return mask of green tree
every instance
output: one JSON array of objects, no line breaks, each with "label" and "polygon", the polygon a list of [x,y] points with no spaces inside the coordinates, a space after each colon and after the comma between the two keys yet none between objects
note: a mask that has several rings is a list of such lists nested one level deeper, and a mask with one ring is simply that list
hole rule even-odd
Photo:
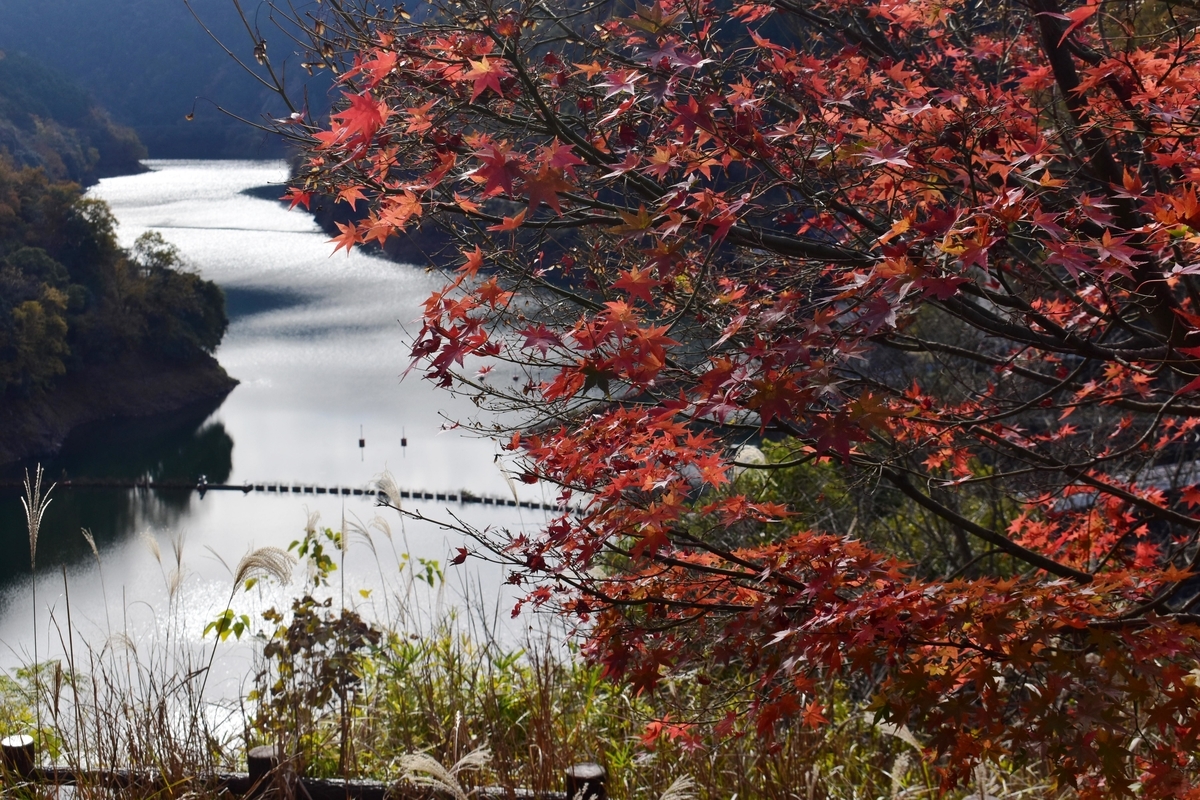
[{"label": "green tree", "polygon": [[12,373],[8,381],[29,388],[42,388],[48,386],[54,378],[65,373],[64,359],[69,352],[66,339],[68,327],[63,314],[66,307],[66,297],[56,289],[46,287],[40,300],[25,301],[12,310],[12,346],[15,356],[7,366]]}]

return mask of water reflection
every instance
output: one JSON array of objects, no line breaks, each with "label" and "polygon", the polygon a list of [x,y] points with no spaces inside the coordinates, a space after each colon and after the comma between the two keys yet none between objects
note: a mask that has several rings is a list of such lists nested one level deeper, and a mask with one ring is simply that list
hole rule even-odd
[{"label": "water reflection", "polygon": [[304,304],[307,300],[302,294],[283,289],[233,286],[227,286],[223,288],[225,296],[227,316],[232,324],[252,315],[287,309]]},{"label": "water reflection", "polygon": [[[74,476],[96,479],[196,481],[203,474],[214,484],[227,480],[233,468],[233,441],[222,422],[210,419],[221,400],[195,405],[180,412],[136,419],[94,423],[73,433],[58,456],[43,462],[47,481],[61,481]],[[131,533],[148,528],[174,528],[197,500],[195,493],[184,490],[128,490],[74,488],[55,491],[38,544],[39,568],[76,563],[92,555],[79,530],[88,527],[101,547]],[[28,540],[17,490],[7,489],[0,492],[0,548],[12,555],[28,553]],[[11,557],[0,561],[0,587],[28,571],[28,563],[21,557]],[[6,482],[20,478],[34,463],[6,467],[1,475]]]}]

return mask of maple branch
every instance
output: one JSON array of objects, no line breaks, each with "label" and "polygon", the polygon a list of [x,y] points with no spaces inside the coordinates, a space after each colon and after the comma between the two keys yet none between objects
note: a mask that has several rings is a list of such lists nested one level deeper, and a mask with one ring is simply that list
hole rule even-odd
[{"label": "maple branch", "polygon": [[[1084,310],[1097,319],[1110,320],[1133,340],[1149,338],[1147,331],[1136,327],[1116,309],[1106,313],[1091,303],[1072,287],[1058,274],[1033,258],[1021,247],[1014,243],[1015,236],[1006,240],[1007,249],[1014,254],[1019,261],[1027,267],[1035,271],[1069,297]],[[1157,337],[1154,341],[1162,342],[1161,337]]]},{"label": "maple branch", "polygon": [[[1030,0],[1041,35],[1043,49],[1050,63],[1065,104],[1074,121],[1088,156],[1088,163],[1107,195],[1114,200],[1122,226],[1127,230],[1136,231],[1140,226],[1139,212],[1126,198],[1114,195],[1110,187],[1122,184],[1121,171],[1104,134],[1088,120],[1084,94],[1080,90],[1081,83],[1069,49],[1063,44],[1068,34],[1061,21],[1064,17],[1056,0]],[[1159,269],[1155,269],[1148,253],[1144,252],[1134,272],[1136,292],[1149,292],[1144,295],[1147,315],[1154,326],[1172,345],[1181,346],[1190,333],[1174,312],[1180,309],[1174,296],[1168,288],[1165,277]]]},{"label": "maple branch", "polygon": [[913,638],[913,643],[921,646],[950,648],[970,650],[987,656],[999,662],[1003,663],[1013,659],[1010,654],[988,648],[985,646],[970,642],[947,640],[926,640]]},{"label": "maple branch", "polygon": [[[1172,581],[1148,601],[1120,615],[1115,619],[1122,620],[1133,619],[1157,612],[1164,607],[1186,586],[1190,583],[1200,562],[1200,547],[1187,564],[1181,571],[1186,573],[1183,577]],[[1193,544],[1200,535],[1200,528],[1197,528],[1188,540]],[[1186,605],[1184,611],[1200,600],[1199,593]]]},{"label": "maple branch", "polygon": [[740,557],[727,549],[718,547],[684,531],[674,531],[674,535],[712,554],[744,568],[750,572],[741,576],[756,583],[761,583],[765,580],[768,573],[776,580],[795,591],[802,591],[806,588],[803,582],[797,581],[761,565]]},{"label": "maple branch", "polygon": [[[821,16],[791,0],[772,0],[772,6],[812,23],[832,33],[841,34],[846,42],[863,47],[867,51],[873,53],[876,58],[888,57],[899,60],[905,57],[892,47],[892,42],[877,29],[872,27],[869,32],[857,31],[845,26],[834,25],[833,21]],[[862,26],[863,20],[855,18],[854,23]]]},{"label": "maple branch", "polygon": [[[706,575],[718,576],[736,581],[739,585],[749,588],[758,584],[752,591],[767,594],[761,587],[761,572],[745,572],[709,565],[699,564],[659,552],[649,556],[648,560],[656,564]],[[605,549],[631,560],[641,560],[636,558],[630,549],[621,547],[611,542],[605,542]],[[803,585],[793,581],[789,584],[793,590],[803,588]],[[694,539],[693,543],[702,548],[709,549],[701,542]],[[781,583],[788,582],[780,578]],[[731,563],[739,563],[735,560]]]},{"label": "maple branch", "polygon": [[[1048,386],[1058,386],[1062,381],[1058,377],[1041,373],[1027,367],[1012,363],[1012,359],[995,357],[981,352],[936,341],[911,336],[893,335],[875,337],[874,340],[887,347],[905,351],[918,352],[944,353],[991,366],[1004,368],[1017,375]],[[1162,402],[1154,403],[1134,400],[1132,395],[1109,395],[1102,398],[1103,402],[1125,410],[1149,413],[1157,413],[1164,403],[1171,403],[1178,395],[1172,395]],[[1200,406],[1173,403],[1174,414],[1179,416],[1200,417]],[[1062,408],[1090,406],[1090,400],[1063,405]],[[1076,391],[1083,389],[1083,384],[1072,383],[1064,387]]]},{"label": "maple branch", "polygon": [[340,0],[329,0],[331,6],[343,22],[351,28],[358,37],[360,42],[364,43],[370,41],[370,33],[359,22],[357,15],[348,12]]},{"label": "maple branch", "polygon": [[957,567],[951,572],[944,576],[941,580],[948,582],[960,576],[968,574],[971,568],[985,559],[1004,552],[1004,551],[998,548],[993,548],[985,551],[972,558],[971,560]]},{"label": "maple branch", "polygon": [[1102,494],[1114,496],[1142,509],[1161,519],[1191,527],[1200,525],[1200,519],[1195,518],[1164,507],[1124,489],[1090,475],[1084,466],[1069,465],[1049,455],[1011,443],[982,426],[974,426],[975,433],[1022,457],[1041,462],[1051,468],[1059,471],[1073,479],[1096,489]]},{"label": "maple branch", "polygon": [[[272,80],[268,81],[251,68],[226,45],[220,39],[205,23],[192,6],[191,0],[183,0],[185,6],[196,21],[211,39],[246,72],[262,85],[281,98],[290,112],[296,113],[297,111],[272,69],[267,65]],[[254,35],[237,0],[232,0],[242,21],[250,32],[257,46],[258,40]],[[269,129],[272,133],[278,133],[273,129]],[[256,125],[264,130],[269,130]]]},{"label": "maple branch", "polygon": [[1019,545],[1003,536],[968,519],[916,489],[902,472],[892,467],[885,466],[881,472],[897,489],[923,507],[956,526],[1011,556],[1051,574],[1085,584],[1092,582],[1093,578],[1090,574],[1060,563]]},{"label": "maple branch", "polygon": [[1158,627],[1168,622],[1173,622],[1196,627],[1198,629],[1192,632],[1192,636],[1200,636],[1200,615],[1190,614],[1167,614],[1151,619],[1140,618],[1095,620],[1087,623],[1088,629],[1107,630],[1142,630],[1152,627]]},{"label": "maple branch", "polygon": [[[937,301],[937,305],[976,328],[1010,340],[1046,351],[1075,354],[1104,361],[1131,358],[1146,357],[1146,351],[1140,349],[1129,352],[1102,347],[1071,332],[1062,331],[1062,338],[1039,334],[1030,327],[1017,325],[1000,317],[978,304],[957,298]],[[1156,349],[1151,353],[1164,354],[1166,349]],[[977,295],[984,299],[985,294],[981,292]],[[1050,330],[1058,327],[1051,323]]]},{"label": "maple branch", "polygon": [[[964,291],[974,294],[993,303],[1017,309],[1059,338],[1062,342],[1085,349],[1099,346],[1098,342],[1081,338],[1076,332],[1067,330],[1036,308],[1025,298],[1012,289],[1008,277],[1003,270],[997,270],[994,277],[1004,288],[1008,294],[1001,296],[973,282],[964,287]],[[1163,338],[1148,336],[1149,332],[1130,327],[1131,335],[1129,341],[1144,339],[1154,343],[1151,347],[1142,346],[1137,352],[1146,356],[1132,355],[1133,358],[1143,357],[1160,358],[1170,352],[1170,348],[1161,344]],[[1110,315],[1095,315],[1101,319],[1113,317],[1120,321],[1120,315],[1115,313]],[[1111,332],[1111,328],[1098,337],[1101,342]],[[1119,348],[1121,353],[1128,353],[1132,348]]]},{"label": "maple branch", "polygon": [[[648,595],[630,599],[603,592],[598,586],[604,584],[591,579],[576,578],[565,572],[556,572],[551,575],[553,579],[613,606],[634,607],[653,605],[690,610],[719,611],[734,614],[749,611],[754,607],[749,605],[710,601],[689,601],[658,595]],[[455,514],[448,512],[453,523],[413,510],[402,508],[384,500],[379,502],[380,506],[389,508],[412,520],[431,523],[443,529],[455,531],[471,538],[496,558],[493,563],[526,568],[526,562],[498,544],[484,532],[464,522]],[[668,566],[696,570],[698,566],[690,562],[669,559],[678,563],[667,565],[663,557],[654,559],[663,564],[663,572],[667,571]],[[613,576],[612,580],[618,583],[638,581],[642,576],[621,577]],[[608,542],[605,548],[625,557],[631,554]],[[737,576],[749,580],[756,577],[733,573]]]},{"label": "maple branch", "polygon": [[[520,52],[516,51],[515,46],[502,39],[489,28],[487,33],[504,48],[508,49],[505,55],[508,62],[514,66],[527,95],[532,97],[542,119],[546,125],[548,133],[560,136],[588,157],[593,165],[604,165],[614,163],[615,158],[611,157],[607,158],[601,153],[585,138],[572,129],[560,123],[559,115],[552,110],[541,95],[536,84],[529,75]],[[661,189],[651,184],[647,187],[653,194],[656,190],[661,194]],[[634,174],[634,178],[641,177]]]},{"label": "maple branch", "polygon": [[761,463],[753,462],[740,462],[735,459],[731,459],[729,463],[733,466],[744,469],[761,470],[777,470],[788,469],[809,464],[815,459],[820,457],[819,452],[813,451],[813,452],[801,458],[777,462],[765,462]]},{"label": "maple branch", "polygon": [[781,255],[812,259],[824,262],[849,266],[870,266],[879,261],[879,257],[860,251],[850,250],[840,246],[818,242],[814,240],[788,236],[768,232],[748,226],[738,224],[731,227],[726,236],[729,241],[739,244],[764,249]]}]

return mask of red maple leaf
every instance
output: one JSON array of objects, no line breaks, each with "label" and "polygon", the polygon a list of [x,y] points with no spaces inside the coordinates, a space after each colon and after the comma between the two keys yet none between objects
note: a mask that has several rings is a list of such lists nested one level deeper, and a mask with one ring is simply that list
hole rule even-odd
[{"label": "red maple leaf", "polygon": [[390,106],[386,103],[375,99],[368,91],[363,93],[344,95],[351,102],[346,109],[334,115],[334,119],[341,121],[341,136],[348,138],[359,137],[363,140],[371,140],[392,113]]},{"label": "red maple leaf", "polygon": [[769,379],[765,378],[752,381],[750,385],[755,390],[746,403],[747,407],[757,411],[761,419],[761,424],[765,429],[775,418],[790,419],[794,410],[802,400],[802,396],[788,379],[784,378]]},{"label": "red maple leaf", "polygon": [[399,55],[393,50],[377,49],[372,53],[373,59],[361,61],[352,69],[347,72],[342,80],[346,80],[360,74],[369,75],[368,86],[374,88],[389,75],[396,66]]},{"label": "red maple leaf", "polygon": [[654,278],[650,270],[640,270],[635,266],[629,270],[621,272],[617,281],[613,281],[613,288],[626,291],[633,297],[640,299],[649,304],[654,302],[652,290],[660,285],[660,281]]},{"label": "red maple leaf", "polygon": [[539,152],[538,162],[553,168],[562,170],[567,177],[575,178],[575,167],[586,164],[586,162],[576,156],[572,145],[562,145],[555,137],[548,145]]},{"label": "red maple leaf", "polygon": [[542,323],[535,327],[531,325],[519,334],[525,337],[524,348],[537,348],[544,358],[547,354],[549,349],[562,344],[561,337]]},{"label": "red maple leaf", "polygon": [[290,187],[287,192],[280,200],[289,201],[289,210],[294,209],[298,204],[302,204],[307,211],[310,207],[312,197],[312,193],[298,189],[294,187]]},{"label": "red maple leaf", "polygon": [[463,254],[467,256],[466,262],[459,267],[459,271],[473,278],[484,264],[484,254],[478,244],[473,251],[469,252],[464,251]]},{"label": "red maple leaf", "polygon": [[468,62],[471,68],[462,75],[464,79],[473,81],[471,101],[475,102],[482,93],[490,89],[499,97],[503,97],[501,81],[509,75],[507,68],[503,61],[491,60],[486,55],[477,61],[472,60]]},{"label": "red maple leaf", "polygon": [[561,215],[562,211],[558,195],[562,192],[570,191],[574,187],[564,179],[562,168],[544,166],[534,175],[526,177],[524,183],[524,191],[528,199],[528,208],[530,212],[535,211],[543,203],[551,207],[557,214]]},{"label": "red maple leaf", "polygon": [[1057,42],[1060,47],[1071,34],[1097,13],[1101,4],[1096,0],[1090,0],[1084,5],[1076,8],[1065,14],[1048,12],[1040,12],[1040,15],[1050,16],[1070,22]]},{"label": "red maple leaf", "polygon": [[515,180],[523,174],[520,162],[512,156],[511,150],[500,144],[494,144],[475,154],[483,162],[475,174],[486,181],[483,193],[485,197],[502,192],[510,196],[513,194]]}]

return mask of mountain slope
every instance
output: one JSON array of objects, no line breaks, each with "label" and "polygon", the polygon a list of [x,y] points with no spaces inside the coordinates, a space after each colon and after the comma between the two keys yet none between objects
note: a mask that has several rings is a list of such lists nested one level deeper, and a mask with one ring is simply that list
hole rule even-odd
[{"label": "mountain slope", "polygon": [[67,180],[86,185],[104,177],[141,171],[139,160],[147,154],[133,130],[114,123],[103,109],[95,104],[87,92],[59,73],[22,54],[0,51],[0,150],[6,151],[19,166],[41,167],[52,180]]},{"label": "mountain slope", "polygon": [[[74,77],[119,123],[133,127],[153,158],[216,157],[275,157],[283,154],[281,142],[217,110],[217,105],[251,122],[261,121],[264,116],[283,116],[283,103],[213,41],[180,0],[40,0],[0,0],[0,48],[23,51],[38,60],[53,60],[56,68]],[[215,36],[252,64],[253,41],[229,0],[193,0],[191,5]],[[272,62],[286,73],[289,87],[299,88],[307,77],[288,54],[291,44],[273,27],[265,3],[241,2],[252,23],[269,42]],[[313,104],[324,101],[324,88],[312,88]],[[185,119],[194,110],[194,120]]]}]

